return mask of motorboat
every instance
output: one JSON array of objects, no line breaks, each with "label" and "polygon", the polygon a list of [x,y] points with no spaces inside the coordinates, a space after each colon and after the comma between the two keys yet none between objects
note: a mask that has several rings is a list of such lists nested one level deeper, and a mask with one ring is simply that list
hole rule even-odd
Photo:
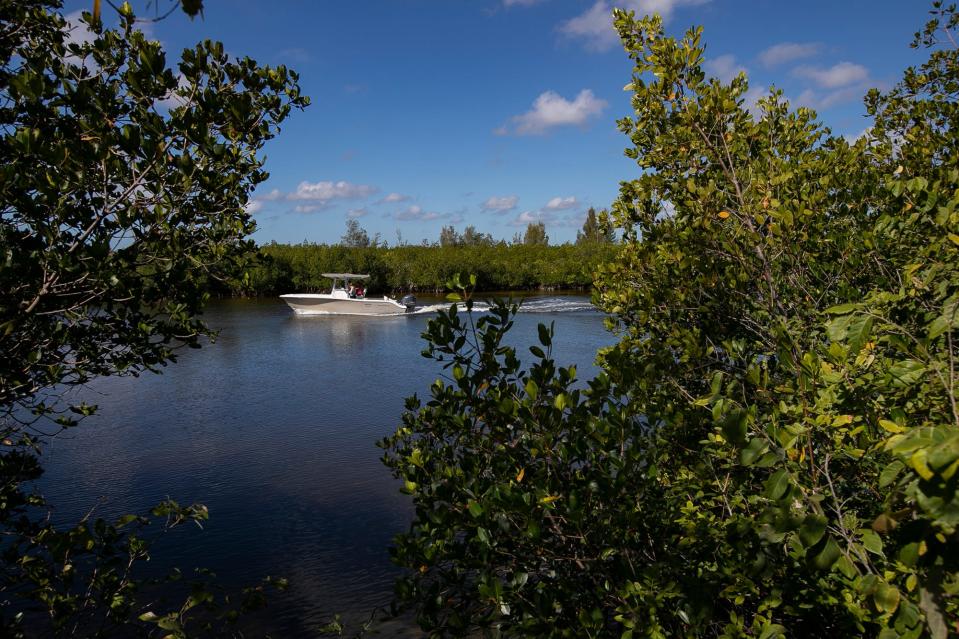
[{"label": "motorboat", "polygon": [[[396,315],[412,312],[416,305],[416,298],[409,294],[398,301],[390,297],[372,298],[366,296],[365,287],[361,284],[371,276],[367,274],[335,273],[322,273],[323,277],[334,280],[330,293],[304,293],[284,294],[280,296],[297,314],[337,314],[360,315]],[[360,281],[360,285],[353,284]]]}]

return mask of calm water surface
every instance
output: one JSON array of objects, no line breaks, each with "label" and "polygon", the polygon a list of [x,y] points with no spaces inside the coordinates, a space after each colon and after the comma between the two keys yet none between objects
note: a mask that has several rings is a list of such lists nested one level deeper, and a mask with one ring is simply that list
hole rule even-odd
[{"label": "calm water surface", "polygon": [[[158,545],[150,570],[203,566],[214,571],[222,583],[233,586],[251,584],[267,574],[289,578],[290,590],[271,601],[267,612],[255,619],[259,629],[285,636],[309,636],[338,611],[353,629],[376,607],[389,603],[396,571],[387,559],[391,536],[407,528],[413,510],[384,466],[374,442],[396,430],[406,395],[425,392],[440,371],[437,364],[420,356],[424,343],[420,335],[432,313],[396,317],[296,316],[280,301],[225,301],[210,306],[205,320],[221,332],[214,345],[186,352],[160,375],[97,380],[81,396],[100,406],[100,413],[51,443],[44,455],[46,470],[41,487],[62,522],[75,521],[92,509],[98,517],[145,511],[167,496],[185,504],[199,502],[209,506],[211,518],[202,531],[191,525],[178,529]],[[509,338],[516,345],[536,344],[537,323],[556,321],[554,355],[560,365],[578,364],[581,379],[596,373],[591,365],[597,349],[615,341],[585,297],[529,297]],[[399,629],[387,627],[381,634],[399,634]]]}]

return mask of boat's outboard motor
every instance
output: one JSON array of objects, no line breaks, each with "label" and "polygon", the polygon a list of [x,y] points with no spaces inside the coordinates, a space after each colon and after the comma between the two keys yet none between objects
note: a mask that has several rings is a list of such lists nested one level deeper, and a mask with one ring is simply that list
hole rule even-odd
[{"label": "boat's outboard motor", "polygon": [[409,312],[413,311],[416,305],[417,301],[415,296],[411,294],[407,294],[399,301],[406,307],[406,311]]}]

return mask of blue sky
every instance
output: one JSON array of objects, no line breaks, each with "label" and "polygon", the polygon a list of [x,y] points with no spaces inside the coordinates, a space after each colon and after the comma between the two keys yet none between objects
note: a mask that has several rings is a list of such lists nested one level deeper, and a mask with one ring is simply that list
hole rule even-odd
[{"label": "blue sky", "polygon": [[[205,17],[192,22],[178,13],[149,28],[171,53],[204,38],[220,39],[233,55],[249,55],[264,64],[285,64],[300,72],[302,88],[314,103],[304,112],[295,112],[266,150],[271,179],[257,190],[252,210],[259,226],[257,242],[336,242],[350,217],[389,243],[435,241],[443,225],[470,226],[508,240],[533,220],[544,220],[552,244],[573,240],[589,206],[605,208],[616,198],[619,181],[636,177],[639,168],[622,154],[628,140],[615,129],[615,119],[629,114],[629,94],[623,90],[632,66],[614,37],[607,0],[408,0],[353,2],[290,0],[205,0]],[[664,14],[668,31],[678,36],[690,25],[703,24],[708,72],[724,78],[746,69],[753,92],[778,85],[792,102],[814,107],[835,133],[856,136],[868,127],[861,98],[869,87],[889,88],[907,65],[920,63],[924,54],[908,48],[913,33],[924,23],[929,4],[923,1],[623,0],[617,5]],[[69,1],[64,13],[90,8],[93,0]],[[144,14],[146,2],[132,3]]]}]

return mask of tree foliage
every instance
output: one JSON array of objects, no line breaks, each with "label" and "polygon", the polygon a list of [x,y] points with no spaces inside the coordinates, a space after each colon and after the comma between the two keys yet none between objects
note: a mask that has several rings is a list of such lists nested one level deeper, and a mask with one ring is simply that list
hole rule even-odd
[{"label": "tree foliage", "polygon": [[[581,244],[593,242],[607,243],[611,243],[615,241],[615,234],[612,226],[608,223],[608,219],[604,221],[600,220],[594,208],[590,207],[587,212],[587,215],[581,230],[577,232],[576,244]],[[600,215],[608,218],[608,213],[604,211]]]},{"label": "tree foliage", "polygon": [[473,225],[466,226],[462,234],[458,233],[453,225],[442,227],[439,239],[439,246],[444,247],[467,246],[492,246],[495,242],[491,234],[479,232]]},{"label": "tree foliage", "polygon": [[351,218],[347,222],[347,227],[345,232],[341,239],[341,245],[353,248],[365,248],[369,247],[373,244],[366,230],[362,228],[356,219]]},{"label": "tree foliage", "polygon": [[523,244],[530,246],[543,246],[548,245],[549,241],[544,222],[543,221],[528,224],[523,236]]},{"label": "tree foliage", "polygon": [[463,635],[478,627],[516,636],[943,637],[959,630],[957,545],[959,442],[955,335],[959,320],[959,167],[955,156],[959,59],[951,34],[959,22],[954,8],[939,5],[913,46],[930,49],[929,59],[887,93],[872,91],[865,101],[876,126],[854,145],[830,133],[808,108],[791,109],[777,90],[759,102],[755,116],[743,103],[749,85],[743,73],[728,83],[705,77],[700,29],[691,29],[679,40],[665,35],[660,18],[616,11],[615,23],[635,68],[631,81],[633,116],[618,121],[642,174],[623,184],[610,216],[624,235],[616,258],[598,269],[596,299],[622,338],[599,356],[604,373],[584,385],[551,359],[552,330],[543,325],[528,369],[504,340],[514,310],[505,305],[476,320],[452,309],[429,324],[426,354],[442,362],[449,376],[434,383],[428,403],[411,398],[402,428],[384,442],[387,463],[413,496],[417,514],[409,532],[396,537],[396,561],[410,570],[399,586],[400,599],[415,606],[422,626],[436,634]]},{"label": "tree foliage", "polygon": [[461,243],[453,246],[406,246],[357,248],[340,245],[301,244],[297,245],[268,244],[259,248],[263,260],[249,269],[248,278],[234,281],[225,292],[249,295],[273,295],[297,291],[318,291],[330,286],[321,273],[344,271],[371,274],[370,289],[376,291],[443,291],[445,282],[457,273],[471,271],[477,275],[479,290],[586,289],[592,285],[592,272],[599,263],[612,257],[614,250],[613,245],[597,244],[546,246],[508,245],[504,242],[488,244],[485,240],[474,244]]},{"label": "tree foliage", "polygon": [[[118,8],[119,29],[107,29],[98,15],[83,14],[91,39],[72,39],[55,0],[0,0],[0,353],[0,426],[4,448],[0,458],[0,521],[4,534],[0,588],[4,597],[3,635],[17,635],[27,626],[35,635],[105,633],[137,615],[131,566],[148,557],[148,545],[140,531],[148,522],[134,516],[115,523],[89,519],[66,531],[46,521],[42,496],[25,492],[23,485],[43,472],[36,456],[42,445],[36,420],[51,417],[67,428],[96,407],[59,402],[61,393],[98,375],[134,375],[174,360],[177,347],[196,346],[208,330],[197,317],[211,282],[233,278],[246,263],[252,244],[245,239],[255,226],[245,210],[251,190],[267,178],[259,152],[294,108],[306,106],[294,73],[283,67],[265,68],[249,58],[229,59],[219,42],[206,41],[183,51],[175,74],[160,45],[139,31],[129,3]],[[205,518],[205,509],[167,503],[154,513],[175,523]],[[149,620],[178,636],[182,620],[151,612]],[[185,12],[199,11],[200,2],[182,3]]]}]

